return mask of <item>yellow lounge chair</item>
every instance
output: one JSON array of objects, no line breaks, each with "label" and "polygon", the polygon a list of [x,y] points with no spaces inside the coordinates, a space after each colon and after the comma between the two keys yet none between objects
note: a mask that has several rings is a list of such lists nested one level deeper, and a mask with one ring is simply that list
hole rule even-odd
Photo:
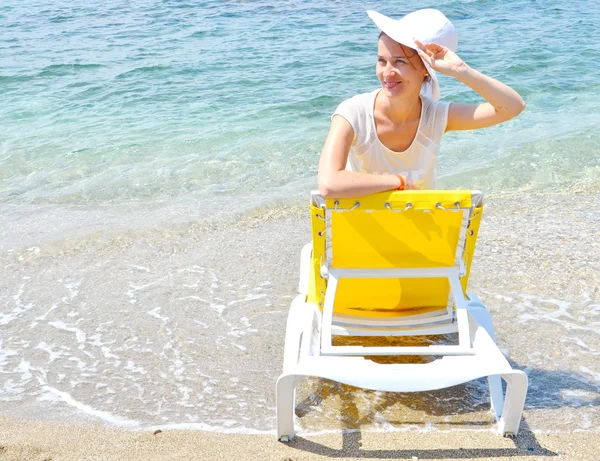
[{"label": "yellow lounge chair", "polygon": [[[488,377],[492,407],[501,435],[512,436],[518,432],[528,384],[526,373],[512,368],[497,346],[490,313],[476,295],[466,292],[468,276],[483,207],[483,194],[477,191],[404,191],[380,193],[353,199],[325,199],[313,192],[311,208],[313,241],[302,250],[299,295],[293,300],[287,321],[283,373],[277,381],[277,438],[283,441],[292,440],[294,432],[295,387],[303,377],[314,376],[372,390],[402,392],[425,391],[449,387],[483,377]],[[422,336],[457,333],[458,344],[432,344],[413,346],[334,345],[333,336]],[[374,355],[411,355],[436,356],[426,363],[378,363],[365,357]],[[506,394],[502,388],[501,377],[506,381]]]}]

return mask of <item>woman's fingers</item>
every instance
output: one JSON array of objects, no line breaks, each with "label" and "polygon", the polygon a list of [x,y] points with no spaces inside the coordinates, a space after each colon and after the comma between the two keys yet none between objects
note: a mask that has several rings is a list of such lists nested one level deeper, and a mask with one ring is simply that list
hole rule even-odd
[{"label": "woman's fingers", "polygon": [[440,60],[444,62],[448,49],[441,45],[434,43],[428,43],[424,44],[417,39],[413,39],[415,43],[418,47],[417,51],[423,60],[433,68],[436,70],[439,70],[437,65]]},{"label": "woman's fingers", "polygon": [[419,187],[411,180],[407,178],[406,180],[405,189],[406,190],[419,190]]},{"label": "woman's fingers", "polygon": [[437,59],[443,59],[446,55],[449,49],[443,48],[436,53],[435,52],[434,58]]},{"label": "woman's fingers", "polygon": [[446,47],[436,43],[428,43],[424,44],[416,38],[412,38],[418,48],[416,50],[423,61],[430,66],[433,70],[448,74],[464,63],[453,51]]},{"label": "woman's fingers", "polygon": [[413,39],[416,45],[420,48],[422,52],[435,59],[440,59],[446,54],[447,48],[441,45],[434,43],[430,43],[424,44],[417,39]]},{"label": "woman's fingers", "polygon": [[414,39],[415,44],[421,49],[416,51],[422,51],[418,54],[424,54],[430,57],[432,53],[430,49],[428,47],[429,44],[426,45],[416,39]]},{"label": "woman's fingers", "polygon": [[420,49],[416,50],[422,59],[430,65],[432,65],[432,61],[431,52],[428,50],[426,45],[416,39],[414,39],[415,42]]},{"label": "woman's fingers", "polygon": [[426,49],[424,44],[417,39],[415,38],[413,38],[414,41],[417,45],[422,51],[426,52]]}]

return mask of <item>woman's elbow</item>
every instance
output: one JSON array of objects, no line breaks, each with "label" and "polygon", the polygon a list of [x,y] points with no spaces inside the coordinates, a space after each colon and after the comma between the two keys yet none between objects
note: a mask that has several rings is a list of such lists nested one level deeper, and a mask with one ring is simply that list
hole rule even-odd
[{"label": "woman's elbow", "polygon": [[332,198],[335,196],[336,190],[334,182],[332,177],[324,175],[319,175],[318,180],[318,189],[321,196],[325,198]]},{"label": "woman's elbow", "polygon": [[525,102],[521,97],[520,101],[519,105],[518,105],[516,114],[514,115],[516,116],[518,115],[525,110],[526,107],[526,103]]},{"label": "woman's elbow", "polygon": [[318,188],[320,195],[324,198],[332,198],[333,196],[334,191],[332,186],[329,181],[319,180],[318,184]]},{"label": "woman's elbow", "polygon": [[526,104],[524,100],[520,98],[520,101],[515,103],[509,107],[505,107],[503,111],[497,114],[500,116],[499,123],[508,121],[516,117],[526,108]]}]

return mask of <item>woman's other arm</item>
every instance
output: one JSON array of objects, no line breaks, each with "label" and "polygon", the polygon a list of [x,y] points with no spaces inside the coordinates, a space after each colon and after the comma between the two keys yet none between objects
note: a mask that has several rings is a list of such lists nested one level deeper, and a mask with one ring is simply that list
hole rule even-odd
[{"label": "woman's other arm", "polygon": [[489,127],[514,118],[524,110],[526,105],[522,98],[515,90],[504,84],[471,68],[465,64],[464,68],[459,71],[454,77],[471,88],[483,97],[488,102],[476,105],[470,104],[452,103],[449,108],[448,121],[446,131],[457,130],[466,130]]},{"label": "woman's other arm", "polygon": [[423,52],[422,56],[431,66],[435,70],[451,76],[470,87],[484,98],[487,102],[476,105],[470,104],[452,103],[449,108],[448,121],[446,131],[457,130],[467,130],[488,127],[512,119],[525,109],[525,103],[519,94],[512,88],[470,67],[452,51],[445,47],[433,43],[425,44],[417,42]]}]

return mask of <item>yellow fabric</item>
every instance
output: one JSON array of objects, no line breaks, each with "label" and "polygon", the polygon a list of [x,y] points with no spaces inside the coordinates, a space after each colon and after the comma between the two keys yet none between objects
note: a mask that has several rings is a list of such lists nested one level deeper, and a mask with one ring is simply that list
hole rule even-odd
[{"label": "yellow fabric", "polygon": [[345,212],[332,212],[332,226],[334,230],[332,236],[333,268],[382,268],[449,267],[454,264],[456,249],[463,213],[455,212],[410,210],[399,213],[384,209],[367,213],[356,210]]},{"label": "yellow fabric", "polygon": [[[458,203],[462,207],[472,207],[471,191],[402,191],[398,192],[388,192],[352,199],[327,200],[327,207],[348,210],[358,202],[360,206],[351,211],[331,211],[333,268],[393,268],[448,267],[453,266],[463,213],[449,211],[455,209]],[[423,279],[419,278],[401,279],[342,279],[339,284],[334,307],[336,314],[344,315],[378,317],[395,317],[401,315],[411,315],[446,307],[449,299],[449,286],[446,278]],[[324,216],[324,211],[312,205],[313,251],[308,300],[322,305],[327,281],[320,276],[320,266],[325,260],[325,222],[315,215]],[[465,262],[468,273],[460,280],[465,291],[483,207],[477,207],[470,222],[466,242]],[[411,209],[398,213],[388,210],[385,204],[393,210],[405,210],[408,202],[412,205]],[[448,211],[435,208],[438,203]]]}]

